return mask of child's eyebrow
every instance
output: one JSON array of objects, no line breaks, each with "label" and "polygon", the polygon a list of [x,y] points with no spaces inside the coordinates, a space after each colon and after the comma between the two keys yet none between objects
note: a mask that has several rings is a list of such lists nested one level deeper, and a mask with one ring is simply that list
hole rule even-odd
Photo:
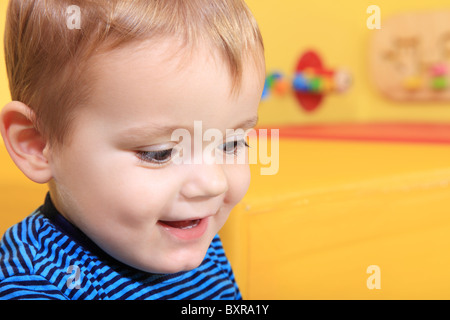
[{"label": "child's eyebrow", "polygon": [[178,126],[169,126],[153,125],[145,125],[141,126],[131,127],[121,131],[120,136],[130,138],[138,138],[146,137],[165,136],[170,135],[176,130],[181,128]]},{"label": "child's eyebrow", "polygon": [[256,116],[250,119],[246,120],[234,127],[234,129],[242,128],[243,129],[249,129],[255,127],[258,122],[259,119],[258,116]]},{"label": "child's eyebrow", "polygon": [[[158,124],[150,125],[139,126],[133,127],[128,128],[120,132],[121,137],[133,138],[137,138],[161,136],[166,136],[171,135],[174,131],[178,129],[182,129],[182,127],[178,126],[156,125]],[[240,128],[245,129],[249,129],[255,127],[258,122],[258,116],[254,117],[246,120],[238,124],[232,128],[226,128],[229,129],[236,129]]]}]

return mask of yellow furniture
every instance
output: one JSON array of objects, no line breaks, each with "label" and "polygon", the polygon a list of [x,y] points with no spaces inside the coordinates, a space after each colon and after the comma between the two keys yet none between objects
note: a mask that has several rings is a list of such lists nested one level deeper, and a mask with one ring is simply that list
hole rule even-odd
[{"label": "yellow furniture", "polygon": [[[260,174],[261,165],[251,165],[252,179],[248,193],[232,214],[221,233],[226,251],[245,299],[450,299],[450,145],[440,144],[362,142],[348,141],[280,139],[280,170],[276,175],[264,176]],[[378,266],[377,280],[381,289],[369,288],[375,274],[369,266]]]}]

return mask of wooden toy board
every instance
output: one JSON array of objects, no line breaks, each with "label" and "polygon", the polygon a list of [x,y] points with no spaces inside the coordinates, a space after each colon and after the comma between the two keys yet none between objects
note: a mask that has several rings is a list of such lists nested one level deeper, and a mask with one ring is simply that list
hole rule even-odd
[{"label": "wooden toy board", "polygon": [[450,101],[450,10],[440,10],[438,11],[425,11],[414,13],[404,13],[391,16],[383,21],[381,29],[373,31],[369,51],[371,76],[374,84],[385,96],[398,101]]}]

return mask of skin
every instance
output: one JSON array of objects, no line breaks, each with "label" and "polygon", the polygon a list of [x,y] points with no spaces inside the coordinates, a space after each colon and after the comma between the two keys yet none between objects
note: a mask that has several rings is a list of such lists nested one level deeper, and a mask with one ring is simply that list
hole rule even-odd
[{"label": "skin", "polygon": [[[33,141],[26,141],[19,137],[20,123],[11,119],[25,119],[27,107],[15,101],[5,108],[2,115],[2,134],[12,158],[30,179],[40,183],[51,182],[50,192],[53,202],[62,215],[79,228],[100,247],[114,258],[140,270],[156,273],[172,273],[195,268],[201,263],[212,239],[225,223],[232,209],[244,196],[249,186],[250,174],[248,164],[223,164],[207,161],[211,154],[193,153],[192,157],[204,157],[201,164],[175,164],[170,161],[157,164],[142,158],[143,152],[174,148],[176,142],[171,141],[171,131],[161,132],[154,129],[162,125],[189,130],[193,134],[194,121],[202,120],[203,131],[214,127],[224,133],[224,142],[231,140],[225,136],[226,129],[236,129],[240,124],[255,118],[264,82],[264,71],[256,69],[252,63],[245,64],[242,82],[237,94],[231,94],[231,78],[227,66],[221,57],[205,47],[200,47],[186,60],[186,52],[180,51],[176,40],[163,40],[157,46],[148,44],[131,45],[99,57],[95,63],[96,81],[89,104],[78,111],[70,138],[57,153],[36,133],[29,135]],[[184,240],[173,235],[157,221],[179,221],[206,218],[208,223],[205,233],[200,238]],[[247,152],[246,146],[239,145],[235,152]],[[203,149],[210,142],[203,141]],[[245,129],[255,125],[250,123]]]}]

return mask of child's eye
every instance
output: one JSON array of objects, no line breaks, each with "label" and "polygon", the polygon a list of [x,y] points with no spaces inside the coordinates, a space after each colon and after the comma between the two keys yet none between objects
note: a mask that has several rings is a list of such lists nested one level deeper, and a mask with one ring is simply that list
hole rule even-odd
[{"label": "child's eye", "polygon": [[[136,154],[139,159],[144,162],[156,166],[162,166],[171,162],[171,161],[175,155],[174,152],[177,152],[177,154],[181,154],[177,148],[171,148],[169,149],[153,151],[137,151]],[[219,149],[226,154],[232,155],[236,155],[245,147],[249,147],[244,138],[239,140],[235,140],[229,141],[220,145]]]},{"label": "child's eye", "polygon": [[245,140],[243,139],[239,140],[235,140],[227,142],[221,145],[221,150],[227,154],[235,154],[235,155],[244,147],[249,147],[249,146]]},{"label": "child's eye", "polygon": [[166,149],[168,150],[150,151],[139,151],[137,152],[137,156],[140,160],[156,165],[163,165],[167,163],[172,159],[172,155],[173,149]]}]

